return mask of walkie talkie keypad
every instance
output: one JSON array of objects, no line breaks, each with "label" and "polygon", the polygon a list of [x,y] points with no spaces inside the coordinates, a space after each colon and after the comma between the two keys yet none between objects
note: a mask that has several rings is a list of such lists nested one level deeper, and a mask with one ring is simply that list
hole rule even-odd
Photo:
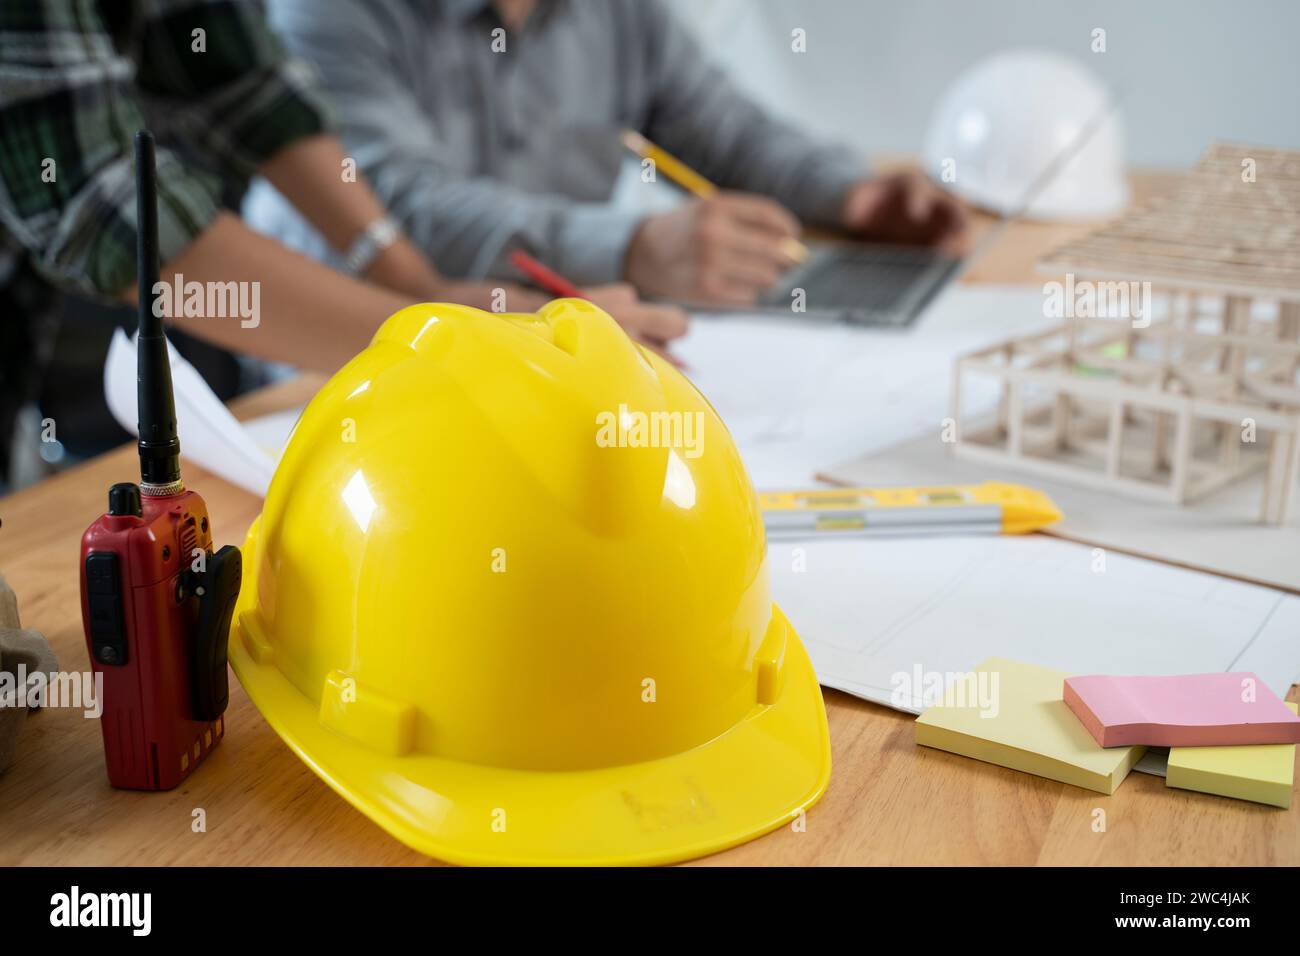
[{"label": "walkie talkie keypad", "polygon": [[112,552],[91,552],[86,559],[86,579],[88,610],[93,653],[96,660],[103,665],[118,666],[126,664],[128,658],[127,637],[124,619],[120,568],[118,555]]}]

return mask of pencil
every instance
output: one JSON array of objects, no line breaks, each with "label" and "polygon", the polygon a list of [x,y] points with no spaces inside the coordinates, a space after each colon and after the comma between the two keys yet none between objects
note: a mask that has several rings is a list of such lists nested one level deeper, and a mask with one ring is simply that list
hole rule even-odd
[{"label": "pencil", "polygon": [[[647,139],[642,134],[630,129],[621,133],[621,140],[625,147],[642,158],[651,160],[657,169],[679,186],[699,198],[706,198],[717,193],[717,186],[676,157]],[[808,256],[807,246],[795,239],[788,239],[784,244],[785,251],[797,262],[803,262]]]},{"label": "pencil", "polygon": [[[536,285],[547,292],[560,297],[588,299],[586,295],[571,281],[548,267],[532,256],[520,249],[515,249],[510,254],[510,262],[522,272]],[[666,342],[661,346],[651,345],[658,353],[677,368],[685,371],[689,368],[683,361],[669,352]]]},{"label": "pencil", "polygon": [[510,255],[510,262],[539,287],[556,296],[570,298],[586,298],[582,291],[568,279],[546,266],[535,258],[522,250],[515,249]]}]

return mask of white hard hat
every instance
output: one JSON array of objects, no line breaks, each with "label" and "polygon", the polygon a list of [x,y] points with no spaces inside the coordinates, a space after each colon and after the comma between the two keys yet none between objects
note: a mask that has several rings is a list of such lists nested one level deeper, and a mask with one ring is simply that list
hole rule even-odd
[{"label": "white hard hat", "polygon": [[[968,201],[1000,214],[1022,214],[1033,218],[1073,220],[1107,218],[1119,212],[1127,203],[1129,193],[1124,173],[1122,128],[1107,90],[1089,70],[1070,58],[1049,51],[1021,50],[999,53],[974,65],[958,77],[936,107],[923,147],[925,170]],[[1054,166],[1058,172],[1045,178]]]}]

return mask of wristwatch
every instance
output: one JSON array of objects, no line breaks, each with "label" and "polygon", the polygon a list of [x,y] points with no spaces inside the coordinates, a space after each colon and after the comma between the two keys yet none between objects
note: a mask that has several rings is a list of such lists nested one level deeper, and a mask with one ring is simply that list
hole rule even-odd
[{"label": "wristwatch", "polygon": [[402,232],[390,216],[385,215],[371,222],[353,241],[344,258],[344,268],[350,275],[359,276],[366,271],[381,252],[399,239]]}]

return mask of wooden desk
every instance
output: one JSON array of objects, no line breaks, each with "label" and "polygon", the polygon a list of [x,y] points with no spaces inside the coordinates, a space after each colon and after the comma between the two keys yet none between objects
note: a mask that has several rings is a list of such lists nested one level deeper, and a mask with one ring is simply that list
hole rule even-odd
[{"label": "wooden desk", "polygon": [[[828,793],[808,814],[806,832],[780,831],[706,860],[704,864],[1170,864],[1300,864],[1300,795],[1289,812],[1165,787],[1162,779],[1132,773],[1114,797],[1106,796],[914,745],[911,717],[829,690],[826,694],[835,766]],[[433,862],[401,845],[338,797],[290,752],[258,714],[232,675],[227,737],[202,768],[175,792],[148,794],[114,791],[106,783],[98,724],[72,710],[49,710],[29,719],[14,767],[0,779],[0,864],[425,864]],[[134,448],[123,448],[0,502],[0,567],[19,596],[24,623],[46,633],[65,669],[82,670],[88,665],[80,624],[77,565],[79,537],[87,524],[104,509],[107,486],[135,474]],[[1078,228],[1016,223],[966,281],[1034,281],[1032,262],[1037,253]],[[218,542],[238,542],[260,507],[260,500],[190,465],[186,473],[208,500]],[[317,383],[301,379],[248,397],[235,406],[240,416],[254,416],[303,402]],[[193,810],[206,811],[207,833],[192,833]],[[1106,811],[1106,833],[1093,832],[1093,810]]]}]

